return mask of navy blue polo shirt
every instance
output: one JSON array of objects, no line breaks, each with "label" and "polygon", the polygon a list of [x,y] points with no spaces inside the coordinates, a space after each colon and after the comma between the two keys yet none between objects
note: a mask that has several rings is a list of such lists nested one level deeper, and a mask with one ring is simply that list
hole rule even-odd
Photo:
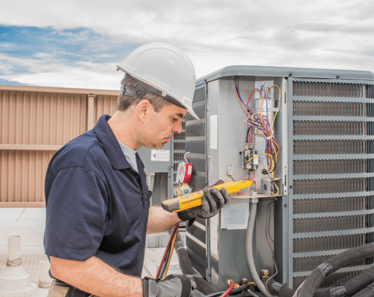
[{"label": "navy blue polo shirt", "polygon": [[138,174],[128,163],[117,140],[107,122],[110,116],[102,115],[93,129],[84,133],[63,146],[52,158],[47,170],[45,182],[46,214],[46,225],[44,241],[46,255],[67,259],[84,261],[93,255],[124,273],[137,276],[141,275],[144,258],[145,238],[149,207],[150,194],[146,182],[146,175],[144,171],[144,165],[137,154]]}]

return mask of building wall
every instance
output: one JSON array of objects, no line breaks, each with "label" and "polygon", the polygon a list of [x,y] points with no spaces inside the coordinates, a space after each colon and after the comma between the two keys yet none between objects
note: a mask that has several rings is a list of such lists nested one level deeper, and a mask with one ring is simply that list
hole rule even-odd
[{"label": "building wall", "polygon": [[119,91],[81,89],[51,88],[16,86],[0,86],[0,207],[44,207],[44,180],[46,169],[51,158],[58,149],[67,142],[87,130],[91,129],[102,114],[113,114],[115,110]]}]

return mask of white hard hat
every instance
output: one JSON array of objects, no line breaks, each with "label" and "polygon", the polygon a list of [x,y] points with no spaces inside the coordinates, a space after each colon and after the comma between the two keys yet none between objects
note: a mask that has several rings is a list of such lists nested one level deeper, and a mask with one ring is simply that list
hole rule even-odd
[{"label": "white hard hat", "polygon": [[178,48],[169,44],[158,42],[154,42],[143,45],[134,50],[125,60],[121,66],[117,65],[118,69],[128,74],[142,82],[151,86],[162,92],[162,95],[167,99],[169,96],[176,100],[181,106],[187,109],[189,113],[197,119],[199,119],[192,109],[192,102],[195,88],[196,78],[194,66],[188,56]]}]

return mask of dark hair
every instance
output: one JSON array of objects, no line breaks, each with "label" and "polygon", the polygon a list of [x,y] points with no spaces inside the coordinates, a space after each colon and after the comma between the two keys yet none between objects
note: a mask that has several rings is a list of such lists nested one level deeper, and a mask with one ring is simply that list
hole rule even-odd
[{"label": "dark hair", "polygon": [[[130,107],[131,105],[135,105],[139,103],[140,101],[145,99],[149,101],[153,106],[155,112],[159,112],[165,105],[170,104],[169,102],[162,97],[152,93],[148,92],[143,95],[143,96],[139,98],[135,96],[125,96],[121,94],[118,99],[117,110],[120,111],[124,111]],[[138,85],[138,80],[128,74],[126,74],[124,78],[121,82],[122,85],[132,87],[137,87]]]}]

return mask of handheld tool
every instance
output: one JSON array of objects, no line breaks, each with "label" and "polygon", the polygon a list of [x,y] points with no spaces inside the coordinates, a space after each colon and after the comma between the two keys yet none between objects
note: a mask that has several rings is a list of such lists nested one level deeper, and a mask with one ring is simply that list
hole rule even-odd
[{"label": "handheld tool", "polygon": [[[195,192],[181,196],[176,198],[163,201],[162,204],[163,209],[174,213],[182,211],[188,209],[200,206],[201,204],[201,198],[203,194],[203,191]],[[210,188],[215,188],[219,190],[222,188],[226,188],[226,189],[229,194],[236,193],[243,189],[251,186],[253,181],[251,180],[242,180],[240,181],[232,181],[213,186]]]}]

